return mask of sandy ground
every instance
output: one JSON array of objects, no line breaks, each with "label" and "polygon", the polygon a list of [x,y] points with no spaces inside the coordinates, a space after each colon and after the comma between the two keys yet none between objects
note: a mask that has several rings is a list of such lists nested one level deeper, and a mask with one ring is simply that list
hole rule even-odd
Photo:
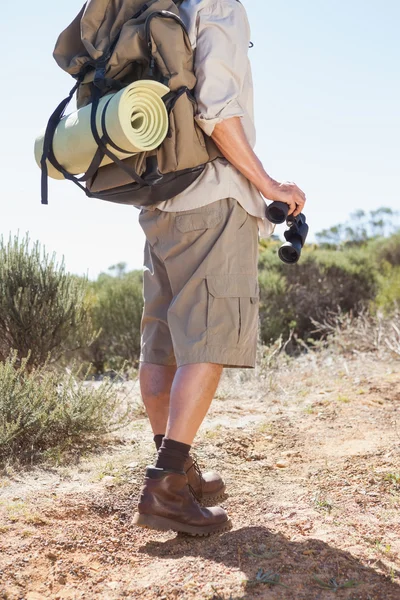
[{"label": "sandy ground", "polygon": [[[138,529],[130,525],[146,464],[152,464],[155,455],[147,422],[143,415],[98,452],[82,456],[73,464],[9,472],[0,478],[0,598],[10,600],[139,598],[144,600],[197,599],[296,599],[400,600],[400,364],[364,355],[347,359],[333,354],[310,355],[255,372],[226,372],[195,448],[201,466],[219,469],[225,478],[229,495],[223,503],[234,523],[233,530],[220,536],[198,539]],[[132,384],[131,398],[138,396],[137,384]]]}]

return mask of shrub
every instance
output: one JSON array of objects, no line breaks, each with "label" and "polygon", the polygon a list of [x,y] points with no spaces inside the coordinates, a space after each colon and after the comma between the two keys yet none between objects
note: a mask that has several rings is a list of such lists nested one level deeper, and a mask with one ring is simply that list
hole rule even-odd
[{"label": "shrub", "polygon": [[128,273],[124,273],[116,277],[102,275],[91,285],[91,313],[93,322],[96,329],[100,330],[100,334],[85,353],[86,359],[93,363],[96,373],[100,374],[110,369],[120,370],[126,362],[132,365],[137,364],[140,353],[140,329],[143,306],[142,283],[142,272],[135,271]]},{"label": "shrub", "polygon": [[400,305],[400,267],[391,268],[388,264],[383,266],[379,279],[379,290],[374,304],[386,314],[390,314],[396,305]]},{"label": "shrub", "polygon": [[295,265],[285,265],[271,255],[275,250],[268,249],[260,258],[261,335],[263,343],[267,344],[277,339],[281,334],[286,338],[291,330],[298,337],[306,341],[310,338],[318,338],[318,333],[314,332],[313,320],[321,321],[326,313],[340,309],[345,312],[351,311],[355,314],[374,298],[377,290],[377,274],[376,269],[366,250],[362,248],[354,248],[343,251],[321,250],[317,248],[304,248],[300,262]]},{"label": "shrub", "polygon": [[47,369],[47,365],[28,371],[26,367],[30,358],[19,360],[14,352],[10,357],[0,364],[0,464],[16,460],[23,462],[36,460],[48,449],[61,447],[80,441],[92,439],[114,430],[124,424],[128,418],[129,410],[122,410],[121,401],[110,382],[105,382],[95,388],[92,383],[78,382],[73,374],[60,375]]},{"label": "shrub", "polygon": [[380,262],[384,261],[390,265],[400,267],[400,233],[396,234],[387,239],[381,239],[377,241],[374,245],[374,249],[376,252],[378,261]]},{"label": "shrub", "polygon": [[400,314],[395,308],[393,313],[388,317],[379,312],[373,315],[366,311],[361,313],[355,317],[350,314],[339,313],[326,315],[324,322],[314,322],[316,328],[331,349],[337,349],[340,353],[359,354],[376,353],[380,359],[387,358],[400,358],[400,330],[398,326]]},{"label": "shrub", "polygon": [[37,242],[30,248],[29,236],[21,240],[15,237],[6,244],[2,237],[0,241],[0,360],[5,360],[11,350],[15,349],[20,360],[29,356],[26,367],[32,368],[57,359],[64,353],[86,345],[92,340],[93,334],[89,312],[85,298],[87,286],[86,281],[65,272],[64,263],[57,264],[54,255],[50,258]]}]

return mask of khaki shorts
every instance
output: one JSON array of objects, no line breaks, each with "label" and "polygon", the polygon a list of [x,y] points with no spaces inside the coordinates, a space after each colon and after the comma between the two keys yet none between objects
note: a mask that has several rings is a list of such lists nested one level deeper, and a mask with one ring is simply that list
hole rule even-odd
[{"label": "khaki shorts", "polygon": [[183,365],[193,363],[215,363],[230,367],[255,367],[258,323],[258,283],[257,279],[258,235],[257,219],[246,212],[235,199],[225,199],[194,210],[179,212],[165,212],[158,210],[141,210],[139,221],[146,236],[144,263],[144,309],[142,322],[141,361],[163,365]]}]

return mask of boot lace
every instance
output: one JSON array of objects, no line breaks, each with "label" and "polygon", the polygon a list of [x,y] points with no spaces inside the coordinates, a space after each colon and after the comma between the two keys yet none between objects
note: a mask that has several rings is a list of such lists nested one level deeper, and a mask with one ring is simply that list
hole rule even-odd
[{"label": "boot lace", "polygon": [[[201,470],[196,459],[192,456],[193,463],[189,469],[194,468],[195,471],[198,476],[200,482],[200,486],[201,494],[202,496],[203,486],[203,482]],[[200,503],[200,498],[196,493],[192,486],[188,484],[189,489],[195,500],[199,503]]]}]

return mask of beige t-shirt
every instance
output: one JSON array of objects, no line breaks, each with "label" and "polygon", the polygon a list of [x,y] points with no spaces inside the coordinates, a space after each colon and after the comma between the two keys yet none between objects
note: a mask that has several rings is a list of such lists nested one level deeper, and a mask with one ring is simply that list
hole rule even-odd
[{"label": "beige t-shirt", "polygon": [[[253,84],[248,52],[250,41],[250,30],[246,12],[242,4],[236,0],[184,0],[179,12],[188,30],[192,46],[195,51],[195,72],[197,83],[194,92],[197,105],[196,121],[205,133],[210,136],[216,124],[229,118],[240,117],[250,144],[254,147],[256,139],[254,121],[253,94]],[[171,199],[156,205],[160,210],[171,212],[188,210],[200,207],[225,198],[235,198],[249,214],[258,217],[260,234],[263,238],[272,234],[274,227],[265,217],[265,201],[254,185],[249,182],[238,170],[225,159],[221,158],[207,164],[203,172],[185,191]]]}]

